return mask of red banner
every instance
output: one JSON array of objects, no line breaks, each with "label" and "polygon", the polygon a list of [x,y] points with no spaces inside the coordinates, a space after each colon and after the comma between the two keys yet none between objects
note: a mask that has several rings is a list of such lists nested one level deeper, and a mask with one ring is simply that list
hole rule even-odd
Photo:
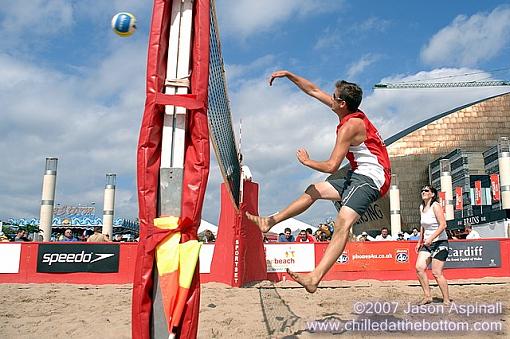
[{"label": "red banner", "polygon": [[463,208],[463,188],[461,187],[455,187],[455,210],[462,210]]},{"label": "red banner", "polygon": [[[386,241],[374,242],[364,243],[366,242],[353,243],[349,242],[341,256],[337,260],[331,271],[356,271],[379,270],[410,270],[414,264],[410,262],[410,243],[406,242],[399,244],[395,242],[391,242],[391,246]],[[414,248],[414,244],[411,246]]]},{"label": "red banner", "polygon": [[444,214],[446,211],[446,199],[445,192],[440,191],[439,193],[438,191],[439,202],[442,208]]},{"label": "red banner", "polygon": [[474,191],[475,195],[475,205],[482,205],[482,194],[481,181],[477,180],[479,181],[475,181],[475,187]]},{"label": "red banner", "polygon": [[500,192],[500,186],[499,175],[497,174],[494,174],[490,175],[491,188],[492,194],[492,199],[495,201],[500,201],[501,197]]}]

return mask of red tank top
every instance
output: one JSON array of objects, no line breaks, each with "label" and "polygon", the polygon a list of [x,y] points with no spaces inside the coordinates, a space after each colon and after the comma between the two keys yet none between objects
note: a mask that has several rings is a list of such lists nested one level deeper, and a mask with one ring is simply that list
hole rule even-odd
[{"label": "red tank top", "polygon": [[337,133],[341,126],[346,123],[349,119],[356,118],[362,119],[364,123],[366,132],[366,140],[358,146],[350,146],[346,157],[350,164],[352,170],[356,173],[362,174],[371,178],[377,186],[380,192],[381,197],[386,194],[389,188],[391,179],[391,165],[385,144],[378,131],[362,111],[358,110],[357,112],[349,114],[342,119],[337,127]]}]

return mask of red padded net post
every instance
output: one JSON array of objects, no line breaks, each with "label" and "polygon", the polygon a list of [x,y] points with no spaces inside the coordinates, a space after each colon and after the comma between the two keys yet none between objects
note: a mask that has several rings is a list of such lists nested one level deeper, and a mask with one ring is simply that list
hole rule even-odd
[{"label": "red padded net post", "polygon": [[231,198],[228,193],[225,185],[221,184],[221,209],[218,232],[211,267],[212,280],[224,283],[234,287],[240,287],[250,282],[265,280],[267,277],[267,272],[262,236],[259,228],[248,220],[245,215],[246,210],[252,214],[258,214],[258,184],[251,182],[245,181],[243,191],[243,202],[238,210],[235,208]]}]

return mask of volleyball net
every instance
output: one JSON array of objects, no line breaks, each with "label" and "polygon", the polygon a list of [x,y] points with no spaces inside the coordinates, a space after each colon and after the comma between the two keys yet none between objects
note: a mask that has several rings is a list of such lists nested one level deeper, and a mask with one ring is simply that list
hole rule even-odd
[{"label": "volleyball net", "polygon": [[228,95],[218,27],[214,3],[216,1],[212,0],[210,10],[210,45],[209,68],[208,95],[208,116],[211,140],[224,181],[231,196],[235,204],[238,206],[240,198],[241,167],[233,129],[232,117]]}]

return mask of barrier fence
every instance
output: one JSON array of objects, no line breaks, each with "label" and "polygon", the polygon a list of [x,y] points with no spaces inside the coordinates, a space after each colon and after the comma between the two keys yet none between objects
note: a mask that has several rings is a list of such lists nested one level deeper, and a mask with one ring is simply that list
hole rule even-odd
[{"label": "barrier fence", "polygon": [[[0,283],[61,283],[84,284],[127,284],[133,282],[135,261],[138,243],[89,244],[85,243],[0,243]],[[417,255],[415,251],[416,242],[408,241],[349,243],[324,280],[354,280],[365,279],[388,280],[416,280],[414,266]],[[510,239],[450,240],[450,253],[446,266],[445,274],[448,280],[461,279],[476,279],[486,277],[510,277]],[[267,279],[273,281],[287,279],[286,268],[299,272],[310,272],[320,260],[328,243],[270,243],[264,245],[267,265]],[[201,282],[213,282],[224,273],[210,270],[214,255],[214,244],[204,244],[200,256]]]}]

